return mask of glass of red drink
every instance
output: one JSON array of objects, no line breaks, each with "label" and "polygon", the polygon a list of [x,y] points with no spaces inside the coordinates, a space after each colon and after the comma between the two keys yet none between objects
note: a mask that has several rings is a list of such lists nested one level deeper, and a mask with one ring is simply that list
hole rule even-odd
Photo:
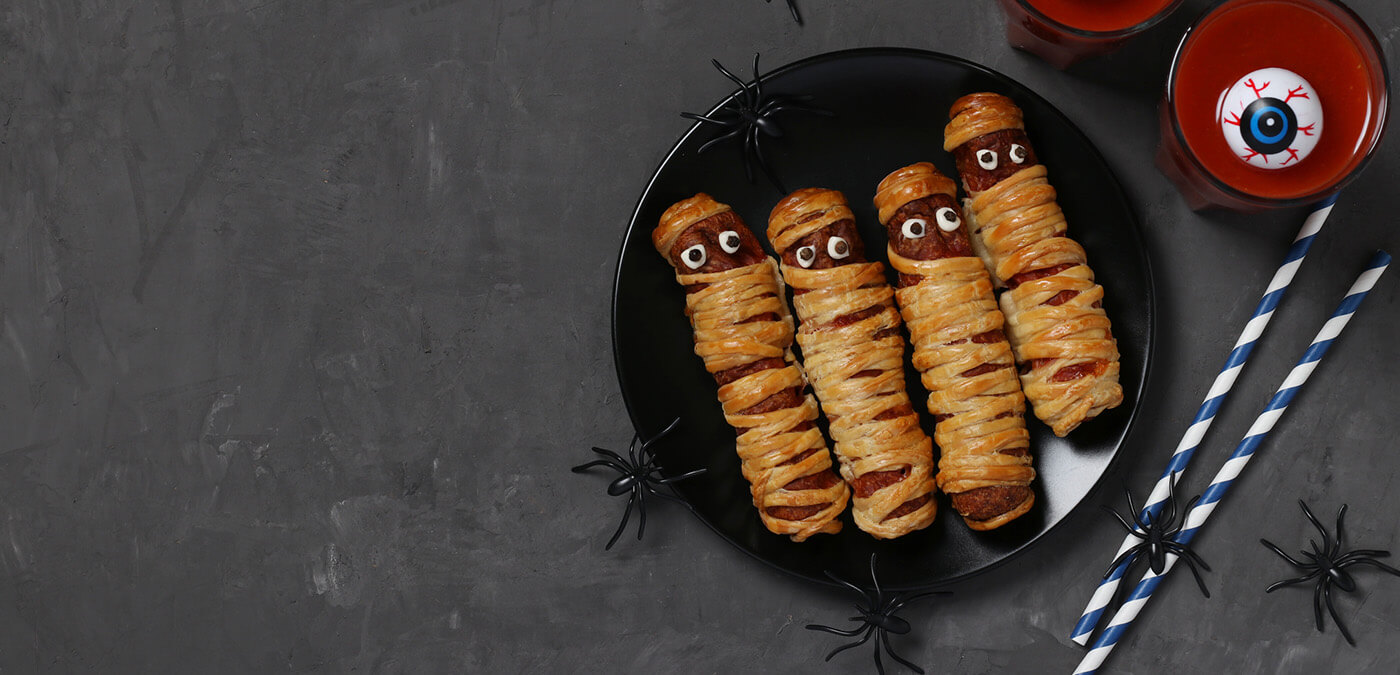
[{"label": "glass of red drink", "polygon": [[1173,60],[1160,110],[1161,136],[1156,163],[1177,185],[1192,208],[1220,207],[1243,211],[1306,205],[1331,196],[1359,173],[1379,143],[1385,128],[1389,87],[1387,69],[1377,40],[1359,17],[1336,0],[1229,0],[1203,13],[1182,38]]},{"label": "glass of red drink", "polygon": [[1183,0],[1000,0],[1007,17],[1007,38],[1011,45],[1037,55],[1057,68],[1063,69],[1085,58],[1110,52],[1118,48],[1128,39],[1152,27],[1171,13]]}]

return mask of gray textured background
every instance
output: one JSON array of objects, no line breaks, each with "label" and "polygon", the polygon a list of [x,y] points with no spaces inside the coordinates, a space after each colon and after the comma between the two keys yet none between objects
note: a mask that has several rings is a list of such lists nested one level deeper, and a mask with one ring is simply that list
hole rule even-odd
[{"label": "gray textured background", "polygon": [[[613,371],[608,318],[612,275],[624,225],[651,172],[687,124],[677,112],[706,108],[731,90],[708,62],[742,63],[757,49],[771,67],[832,49],[884,45],[930,48],[977,60],[1035,88],[1084,128],[1122,177],[1150,243],[1160,305],[1157,358],[1127,459],[1070,523],[1020,559],[907,613],[919,629],[896,644],[933,673],[1068,671],[1082,653],[1066,636],[1118,536],[1096,504],[1117,504],[1121,479],[1143,491],[1174,444],[1300,221],[1296,211],[1249,216],[1190,212],[1154,166],[1155,104],[1175,36],[1204,3],[1197,0],[1124,52],[1063,74],[1005,45],[993,2],[803,0],[807,26],[793,25],[781,2],[668,0],[160,1],[133,3],[14,1],[0,13],[0,583],[0,667],[8,671],[842,672],[870,667],[865,648],[820,663],[836,639],[802,630],[805,622],[837,622],[850,611],[846,595],[808,586],[750,560],[675,507],[654,508],[647,539],[601,550],[623,504],[604,495],[605,478],[567,473],[595,445],[621,448],[632,435]],[[1397,272],[1377,290],[1200,541],[1214,598],[1205,600],[1175,574],[1111,662],[1115,672],[1394,672],[1400,628],[1400,580],[1363,572],[1360,591],[1338,602],[1361,647],[1311,629],[1308,592],[1260,592],[1290,570],[1255,542],[1261,534],[1293,548],[1308,536],[1296,497],[1329,514],[1347,500],[1356,543],[1398,549]],[[1395,215],[1400,135],[1392,133],[1368,170],[1346,193],[1184,486],[1199,491],[1375,247],[1400,252]],[[1354,0],[1386,46],[1392,71],[1400,11],[1389,0]]]}]

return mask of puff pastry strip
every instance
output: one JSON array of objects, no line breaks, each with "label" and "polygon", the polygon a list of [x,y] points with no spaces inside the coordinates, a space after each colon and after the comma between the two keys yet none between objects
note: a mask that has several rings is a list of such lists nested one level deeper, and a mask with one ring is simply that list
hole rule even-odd
[{"label": "puff pastry strip", "polygon": [[994,283],[1007,289],[998,298],[1009,327],[1008,335],[1021,368],[1021,385],[1037,416],[1058,436],[1064,436],[1083,422],[1122,402],[1119,355],[1108,318],[1101,306],[1104,290],[1096,283],[1082,247],[1067,236],[1065,218],[1056,201],[1056,194],[1024,131],[1021,111],[1009,98],[993,93],[974,93],[955,101],[945,131],[945,150],[953,151],[967,195],[964,206],[973,245],[991,272]]},{"label": "puff pastry strip", "polygon": [[956,203],[956,185],[927,162],[904,167],[886,176],[879,185],[874,203],[889,235],[888,256],[900,279],[895,295],[913,343],[913,362],[929,395],[927,408],[938,420],[934,436],[941,453],[936,482],[971,529],[994,530],[1031,510],[1035,496],[1029,485],[1035,477],[1024,418],[1025,406],[1010,345],[1003,331],[1004,318],[997,306],[987,269],[973,252]]},{"label": "puff pastry strip", "polygon": [[781,257],[783,277],[794,290],[794,306],[800,322],[797,338],[815,392],[828,419],[843,477],[853,486],[853,516],[858,527],[878,538],[894,538],[928,526],[936,515],[931,441],[923,432],[904,386],[904,341],[900,331],[900,318],[880,263],[866,262],[850,209],[839,192],[807,188],[791,194],[775,207],[769,219],[768,237]]},{"label": "puff pastry strip", "polygon": [[686,288],[686,312],[694,329],[695,350],[719,385],[718,395],[727,422],[736,429],[736,450],[755,505],[766,528],[800,542],[815,534],[840,532],[842,523],[837,519],[849,502],[849,489],[833,471],[826,442],[815,423],[820,408],[806,389],[808,381],[791,350],[795,330],[776,262],[764,253],[757,239],[732,209],[702,193],[669,207],[653,232],[653,244],[675,269],[677,281]]}]

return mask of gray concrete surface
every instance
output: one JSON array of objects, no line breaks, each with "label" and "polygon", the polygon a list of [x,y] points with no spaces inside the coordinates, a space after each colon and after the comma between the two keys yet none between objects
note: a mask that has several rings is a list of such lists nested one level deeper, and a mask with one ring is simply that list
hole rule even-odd
[{"label": "gray concrete surface", "polygon": [[[1178,437],[1300,221],[1296,210],[1253,216],[1191,212],[1152,164],[1157,95],[1176,35],[1204,3],[1197,1],[1121,53],[1062,74],[1004,44],[999,11],[988,1],[801,2],[808,23],[795,26],[780,2],[442,0],[310,2],[219,0],[115,3],[14,0],[0,14],[0,593],[0,668],[8,672],[863,672],[871,667],[865,648],[820,662],[836,640],[801,628],[847,616],[849,598],[761,567],[676,508],[654,508],[646,540],[601,550],[623,504],[603,494],[604,478],[569,474],[593,444],[621,448],[632,435],[611,364],[609,298],[618,245],[638,193],[686,123],[676,113],[707,107],[730,91],[708,60],[742,63],[756,50],[773,66],[833,49],[886,45],[937,49],[984,63],[1036,88],[1087,132],[1122,177],[1149,240],[1160,298],[1155,367],[1125,462],[1073,521],[1022,558],[907,613],[919,629],[896,646],[931,673],[1068,672],[1082,654],[1066,637],[1118,534],[1096,504],[1117,504],[1121,480],[1145,490]],[[1200,540],[1213,598],[1199,598],[1188,579],[1172,578],[1111,662],[1113,672],[1396,672],[1400,580],[1368,572],[1337,604],[1361,645],[1312,630],[1308,592],[1261,593],[1289,570],[1256,542],[1262,534],[1293,548],[1310,534],[1293,501],[1302,496],[1326,514],[1348,501],[1354,542],[1398,549],[1397,278],[1384,281]],[[1200,490],[1375,247],[1400,252],[1396,215],[1400,135],[1392,133],[1368,171],[1347,191],[1185,485]],[[1385,44],[1392,72],[1400,9],[1386,0],[1354,0]]]}]

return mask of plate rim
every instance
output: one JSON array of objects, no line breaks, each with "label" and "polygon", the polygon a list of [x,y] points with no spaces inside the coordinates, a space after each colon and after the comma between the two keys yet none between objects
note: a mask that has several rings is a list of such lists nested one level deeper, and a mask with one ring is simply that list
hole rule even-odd
[{"label": "plate rim", "polygon": [[[1000,71],[952,54],[909,47],[861,47],[820,53],[793,61],[762,74],[765,79],[826,62],[865,57],[907,57],[952,63],[1012,84],[1028,93],[1056,115],[1085,141],[1089,154],[1108,169],[1116,199],[1123,203],[1129,216],[1127,230],[1143,262],[1143,280],[1145,284],[1147,329],[1145,333],[1144,366],[1121,436],[1108,463],[1081,499],[1065,512],[1064,516],[997,560],[970,571],[940,580],[922,584],[888,587],[894,591],[920,590],[950,586],[990,572],[1021,556],[1062,527],[1083,507],[1085,502],[1101,490],[1105,479],[1123,461],[1124,449],[1134,431],[1152,373],[1157,340],[1156,291],[1150,252],[1138,218],[1116,172],[1087,134],[1055,105],[1038,92]],[[662,170],[703,125],[697,120],[683,133],[655,166],[629,217],[616,258],[613,278],[610,323],[614,371],[628,416],[635,433],[642,432],[622,371],[618,337],[618,305],[623,257],[634,235],[643,206],[654,189]],[[839,583],[824,576],[811,576],[778,564],[743,545],[692,507],[686,510],[727,543],[752,558],[791,577],[829,587],[841,587]],[[711,116],[735,99],[740,91],[736,89],[707,111],[705,116]]]}]

